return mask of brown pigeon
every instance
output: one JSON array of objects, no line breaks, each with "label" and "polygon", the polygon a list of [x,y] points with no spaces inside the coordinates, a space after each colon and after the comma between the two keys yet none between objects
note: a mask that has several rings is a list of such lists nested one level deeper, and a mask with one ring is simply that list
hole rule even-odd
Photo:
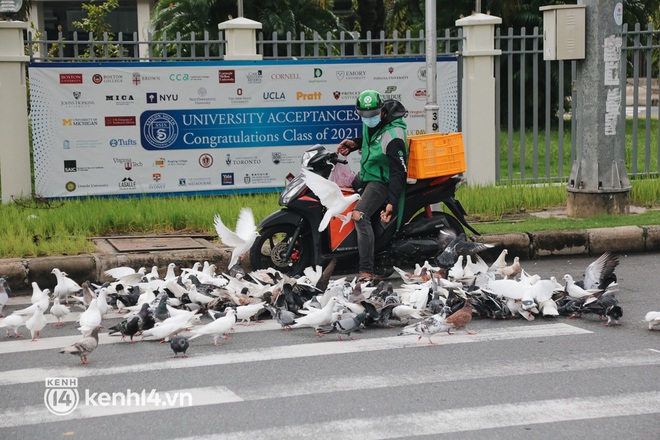
[{"label": "brown pigeon", "polygon": [[468,331],[466,327],[472,320],[472,298],[468,297],[465,301],[463,307],[447,317],[444,324],[450,328],[446,331],[450,334],[452,334],[449,329],[453,328],[457,330],[461,329],[465,329],[466,333],[470,335],[476,334],[474,332]]}]

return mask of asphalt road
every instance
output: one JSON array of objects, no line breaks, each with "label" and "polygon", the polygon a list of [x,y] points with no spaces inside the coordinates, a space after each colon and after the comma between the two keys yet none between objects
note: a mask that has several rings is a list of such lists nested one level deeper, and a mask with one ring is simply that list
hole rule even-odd
[{"label": "asphalt road", "polygon": [[[272,321],[237,327],[231,338],[215,348],[208,336],[191,341],[188,359],[170,359],[170,346],[147,340],[132,344],[102,334],[100,347],[89,356],[90,365],[81,365],[76,357],[57,353],[59,348],[79,338],[73,321],[58,329],[49,323],[37,342],[0,337],[0,439],[77,438],[81,439],[296,438],[459,438],[464,439],[657,438],[660,424],[660,331],[647,331],[643,319],[647,311],[660,310],[660,254],[621,255],[617,273],[621,292],[617,294],[624,313],[620,327],[606,327],[594,315],[572,320],[563,317],[528,320],[473,320],[469,328],[478,334],[437,334],[434,347],[414,336],[396,336],[400,329],[367,329],[356,335],[360,340],[339,342],[335,336],[317,337],[310,328],[284,332]],[[592,257],[569,257],[522,262],[527,273],[560,278],[567,272],[579,280]],[[55,415],[48,410],[43,397],[60,399],[56,411],[70,410],[74,389],[78,396],[78,406],[68,415]],[[76,378],[77,384],[54,384],[45,378]],[[13,301],[4,314],[22,306]],[[118,318],[104,320],[106,327],[118,322]]]}]

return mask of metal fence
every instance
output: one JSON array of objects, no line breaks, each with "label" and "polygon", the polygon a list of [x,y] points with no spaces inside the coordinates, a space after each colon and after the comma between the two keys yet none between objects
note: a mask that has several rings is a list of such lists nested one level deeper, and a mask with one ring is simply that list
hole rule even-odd
[{"label": "metal fence", "polygon": [[[576,155],[575,120],[571,103],[575,101],[575,85],[577,65],[576,61],[543,61],[542,35],[536,27],[528,35],[525,29],[518,30],[496,28],[495,47],[502,51],[495,64],[496,98],[496,126],[500,127],[496,138],[497,180],[521,182],[564,181],[568,178],[571,163]],[[654,30],[651,24],[643,28],[637,23],[632,30],[624,24],[622,56],[626,69],[626,86],[622,88],[622,102],[626,102],[626,112],[621,115],[627,127],[620,140],[626,143],[626,162],[630,176],[660,175],[660,139],[658,85],[660,81],[660,30]],[[178,34],[173,38],[153,39],[151,35],[144,41],[138,41],[137,34],[120,34],[112,41],[106,33],[97,42],[92,34],[74,33],[72,38],[66,40],[60,32],[54,40],[45,35],[34,37],[30,31],[25,42],[27,54],[33,62],[68,61],[159,61],[222,60],[227,42],[221,30],[216,36],[208,33],[185,40]],[[342,32],[337,35],[329,33],[324,37],[317,34],[308,39],[304,33],[278,38],[275,33],[269,40],[262,32],[257,35],[257,52],[266,60],[339,58],[344,59],[425,56],[425,36],[423,32],[414,35],[407,31],[386,36],[383,31],[378,35]],[[438,55],[458,57],[458,80],[462,79],[461,58],[463,38],[461,27],[438,33],[437,44]]]}]

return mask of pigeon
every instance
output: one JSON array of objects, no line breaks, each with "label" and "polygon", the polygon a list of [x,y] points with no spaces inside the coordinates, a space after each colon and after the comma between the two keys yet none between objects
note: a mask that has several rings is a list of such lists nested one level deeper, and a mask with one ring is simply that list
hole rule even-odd
[{"label": "pigeon", "polygon": [[70,313],[69,308],[62,304],[60,304],[60,299],[56,297],[53,302],[53,304],[50,309],[50,314],[54,316],[57,320],[56,327],[62,326],[65,323],[61,320]]},{"label": "pigeon", "polygon": [[296,319],[294,323],[290,326],[292,329],[297,328],[310,327],[315,329],[321,326],[330,324],[332,322],[332,318],[334,306],[338,303],[339,299],[336,297],[331,297],[322,309],[313,311],[308,314]]},{"label": "pigeon", "polygon": [[79,316],[78,321],[80,323],[80,327],[78,329],[81,333],[85,334],[91,331],[94,327],[99,327],[101,323],[102,317],[97,304],[98,299],[95,298],[91,301],[90,305],[85,312],[84,312]]},{"label": "pigeon", "polygon": [[436,258],[437,265],[442,269],[447,270],[453,267],[457,260],[459,255],[474,255],[479,252],[492,248],[495,245],[468,241],[465,233],[454,235],[441,230],[438,241],[441,246],[449,237],[452,240],[445,246],[440,254]]},{"label": "pigeon", "polygon": [[[471,322],[472,318],[472,298],[468,297],[465,301],[463,307],[449,316],[445,320],[445,324],[452,328],[457,330],[461,329],[465,329],[466,333],[471,335],[476,333],[467,330],[466,326]],[[448,334],[452,334],[450,330],[447,330]]]},{"label": "pigeon", "polygon": [[328,227],[330,221],[333,217],[337,217],[345,211],[356,201],[360,199],[360,195],[356,193],[345,196],[342,192],[340,188],[336,183],[326,179],[315,173],[304,168],[302,172],[306,185],[317,195],[321,203],[326,209],[326,211],[319,225],[318,229],[319,233]]},{"label": "pigeon", "polygon": [[26,328],[30,331],[32,338],[32,342],[35,342],[40,335],[40,331],[46,326],[47,321],[43,313],[41,306],[37,305],[37,307],[35,311],[29,319],[25,323]]},{"label": "pigeon", "polygon": [[189,343],[188,338],[178,335],[173,337],[170,341],[170,346],[174,353],[172,358],[178,358],[181,352],[183,358],[188,358],[186,352],[189,347]]},{"label": "pigeon", "polygon": [[82,287],[76,282],[70,278],[63,272],[57,268],[53,268],[51,273],[55,275],[57,280],[57,283],[53,291],[54,296],[67,303],[69,295],[82,291]]},{"label": "pigeon", "polygon": [[511,277],[514,277],[521,272],[522,269],[520,264],[519,257],[515,256],[512,264],[507,266],[501,267],[497,269],[497,273],[507,279]]},{"label": "pigeon", "polygon": [[98,347],[98,335],[99,329],[98,327],[94,327],[81,339],[69,347],[62,348],[59,352],[72,354],[80,357],[82,364],[89,364],[87,357],[90,354]]},{"label": "pigeon", "polygon": [[110,332],[114,331],[118,331],[122,336],[122,340],[125,340],[126,335],[130,337],[130,343],[135,343],[133,337],[137,334],[140,329],[139,322],[140,318],[136,314],[131,317],[123,320],[117,326],[110,329],[109,328]]},{"label": "pigeon", "polygon": [[451,326],[446,324],[445,320],[451,309],[447,306],[444,306],[439,313],[437,313],[416,323],[411,324],[403,328],[401,332],[397,335],[419,335],[418,340],[424,337],[428,338],[430,345],[437,345],[437,343],[433,342],[431,338],[433,335],[439,332],[445,331],[449,332]]},{"label": "pigeon", "polygon": [[231,330],[231,329],[236,322],[236,310],[232,308],[228,308],[224,317],[219,318],[203,326],[194,328],[192,331],[193,335],[188,340],[192,340],[203,335],[209,335],[213,336],[214,346],[220,346],[217,340],[221,337],[226,340],[230,339],[224,335]]},{"label": "pigeon", "polygon": [[50,289],[44,289],[43,291],[39,290],[38,294],[40,297],[33,303],[29,306],[25,308],[14,311],[14,314],[17,314],[25,316],[30,316],[39,308],[43,311],[48,309],[49,305],[49,299]]},{"label": "pigeon", "polygon": [[261,301],[254,303],[238,306],[236,308],[236,319],[239,320],[241,325],[249,325],[251,317],[254,317],[256,322],[261,322],[257,320],[257,315],[264,309],[265,301]]},{"label": "pigeon", "polygon": [[503,249],[496,259],[491,265],[489,268],[490,273],[491,272],[498,272],[498,270],[503,268],[507,266],[506,259],[507,253],[508,255],[508,251],[507,249]]},{"label": "pigeon", "polygon": [[7,304],[11,290],[7,282],[7,277],[3,275],[0,279],[0,317],[3,317],[2,311],[5,305]]},{"label": "pigeon", "polygon": [[618,256],[606,252],[590,264],[585,271],[584,280],[575,282],[576,285],[586,290],[595,289],[605,289],[611,284],[616,282],[617,278],[614,272],[619,263]]},{"label": "pigeon", "polygon": [[360,327],[366,318],[366,313],[363,312],[356,315],[344,318],[333,322],[329,325],[325,326],[321,326],[316,329],[319,336],[332,333],[337,333],[339,341],[343,341],[342,336],[344,334],[348,336],[350,340],[355,340],[357,338],[351,337],[351,333],[359,330]]},{"label": "pigeon", "polygon": [[[6,332],[5,337],[14,337],[18,338],[24,336],[18,332],[18,328],[25,324],[25,316],[18,314],[14,313],[0,320],[0,328],[4,328]],[[10,330],[14,330],[14,334],[10,335]]]},{"label": "pigeon", "polygon": [[645,316],[644,321],[648,323],[648,330],[655,330],[660,329],[660,312],[658,311],[649,311]]},{"label": "pigeon", "polygon": [[565,289],[569,296],[573,298],[582,298],[592,296],[603,292],[603,289],[592,289],[586,290],[576,284],[570,274],[565,274],[563,279],[566,283]]},{"label": "pigeon", "polygon": [[264,307],[278,323],[282,326],[283,330],[290,330],[290,326],[294,323],[297,316],[296,314],[285,309],[276,308],[265,303]]},{"label": "pigeon", "polygon": [[167,342],[170,338],[170,337],[179,333],[188,327],[188,320],[183,320],[179,319],[179,320],[167,323],[160,323],[142,332],[142,340],[158,340],[162,343]]},{"label": "pigeon", "polygon": [[240,212],[236,224],[236,230],[235,232],[226,227],[222,221],[221,217],[218,213],[214,219],[214,225],[217,233],[223,244],[230,246],[233,248],[228,268],[235,266],[243,255],[248,252],[258,235],[252,210],[248,207],[243,207]]}]

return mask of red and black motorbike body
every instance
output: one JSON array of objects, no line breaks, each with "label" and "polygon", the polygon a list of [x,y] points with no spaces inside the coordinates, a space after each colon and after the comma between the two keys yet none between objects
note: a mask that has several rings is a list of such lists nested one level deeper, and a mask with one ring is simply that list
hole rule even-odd
[{"label": "red and black motorbike body", "polygon": [[[253,269],[275,268],[292,276],[301,274],[306,266],[324,265],[335,257],[340,261],[353,257],[357,259],[357,234],[352,219],[344,226],[339,218],[332,219],[328,228],[320,233],[318,228],[325,211],[317,196],[306,186],[301,173],[289,181],[280,196],[279,204],[284,208],[267,216],[258,226],[260,233],[250,252],[250,259]],[[440,230],[456,233],[463,232],[463,226],[478,235],[465,219],[466,212],[455,196],[456,189],[462,180],[459,176],[445,176],[437,178],[422,179],[406,186],[401,223],[395,219],[386,223],[380,222],[380,209],[375,213],[371,222],[374,230],[376,266],[381,269],[393,265],[401,265],[405,261],[415,262],[433,258],[440,252],[438,241]],[[304,166],[327,179],[336,163],[347,163],[337,158],[337,154],[317,145],[306,151],[302,161]],[[453,215],[434,210],[431,205],[444,203]],[[346,193],[353,192],[351,188],[341,188]],[[353,205],[344,212],[353,210]]]}]

